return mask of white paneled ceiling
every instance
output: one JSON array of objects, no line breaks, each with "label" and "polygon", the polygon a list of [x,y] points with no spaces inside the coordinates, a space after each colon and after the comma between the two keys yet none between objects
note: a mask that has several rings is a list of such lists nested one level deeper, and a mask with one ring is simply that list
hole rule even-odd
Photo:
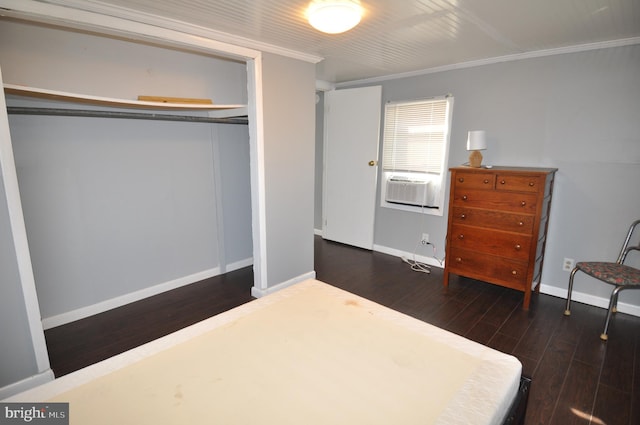
[{"label": "white paneled ceiling", "polygon": [[317,65],[317,79],[336,83],[444,68],[460,64],[513,56],[615,45],[640,43],[640,0],[360,0],[367,13],[357,27],[343,34],[329,35],[317,32],[306,21],[305,12],[310,0],[49,0],[49,2],[122,16],[134,16],[143,20],[155,15],[238,36],[238,45],[266,50],[281,48],[324,58]]}]

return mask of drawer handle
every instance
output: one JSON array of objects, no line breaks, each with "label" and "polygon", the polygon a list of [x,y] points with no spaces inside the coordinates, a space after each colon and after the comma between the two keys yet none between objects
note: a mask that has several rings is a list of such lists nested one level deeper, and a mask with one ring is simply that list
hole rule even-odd
[{"label": "drawer handle", "polygon": [[536,184],[533,182],[529,182],[529,186],[532,187]]},{"label": "drawer handle", "polygon": [[518,224],[519,226],[523,226],[524,224],[524,222],[523,221],[519,221]]},{"label": "drawer handle", "polygon": [[467,195],[463,195],[462,198],[463,201],[467,201],[468,199]]},{"label": "drawer handle", "polygon": [[484,179],[483,183],[486,184],[490,183],[489,182],[489,180],[488,179]]},{"label": "drawer handle", "polygon": [[459,263],[463,262],[462,261],[462,258],[460,257],[458,257],[454,260]]},{"label": "drawer handle", "polygon": [[464,239],[464,235],[463,234],[459,234],[458,239],[460,239],[460,240]]},{"label": "drawer handle", "polygon": [[520,244],[516,244],[514,248],[515,248],[516,251],[520,251],[522,247],[521,246]]},{"label": "drawer handle", "polygon": [[511,273],[514,277],[515,276],[518,274],[516,270],[512,270]]},{"label": "drawer handle", "polygon": [[505,180],[501,180],[501,182],[499,182],[503,185],[507,183],[506,182]]},{"label": "drawer handle", "polygon": [[460,217],[461,220],[465,220],[466,218],[466,214],[461,214]]},{"label": "drawer handle", "polygon": [[461,183],[465,182],[464,181],[464,178],[463,177],[459,177],[458,181]]},{"label": "drawer handle", "polygon": [[521,201],[521,205],[522,207],[526,206],[526,201]]}]

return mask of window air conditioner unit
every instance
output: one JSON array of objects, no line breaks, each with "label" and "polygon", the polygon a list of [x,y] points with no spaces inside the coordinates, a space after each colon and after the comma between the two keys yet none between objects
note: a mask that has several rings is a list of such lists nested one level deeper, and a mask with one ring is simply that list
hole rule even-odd
[{"label": "window air conditioner unit", "polygon": [[429,193],[430,187],[430,182],[425,181],[413,180],[407,178],[392,176],[387,179],[386,185],[385,198],[386,202],[409,205],[420,206],[428,206]]}]

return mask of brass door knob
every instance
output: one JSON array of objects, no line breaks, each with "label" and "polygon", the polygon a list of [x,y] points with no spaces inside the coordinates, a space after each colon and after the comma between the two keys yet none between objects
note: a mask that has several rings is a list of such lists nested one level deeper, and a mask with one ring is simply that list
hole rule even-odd
[{"label": "brass door knob", "polygon": [[370,166],[374,166],[376,165],[376,161],[372,160],[370,161],[369,161],[368,165]]}]

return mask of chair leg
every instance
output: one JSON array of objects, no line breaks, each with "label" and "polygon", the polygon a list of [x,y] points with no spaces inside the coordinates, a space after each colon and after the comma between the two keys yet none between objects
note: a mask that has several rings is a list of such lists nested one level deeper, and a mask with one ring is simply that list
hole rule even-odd
[{"label": "chair leg", "polygon": [[571,314],[570,309],[571,298],[574,280],[575,275],[579,269],[577,267],[573,267],[575,268],[571,271],[570,275],[566,305],[564,313],[565,316],[569,316]]},{"label": "chair leg", "polygon": [[625,287],[621,286],[616,286],[613,291],[611,296],[603,333],[599,337],[604,341],[608,341],[608,329],[611,317],[617,305],[618,293]]}]

